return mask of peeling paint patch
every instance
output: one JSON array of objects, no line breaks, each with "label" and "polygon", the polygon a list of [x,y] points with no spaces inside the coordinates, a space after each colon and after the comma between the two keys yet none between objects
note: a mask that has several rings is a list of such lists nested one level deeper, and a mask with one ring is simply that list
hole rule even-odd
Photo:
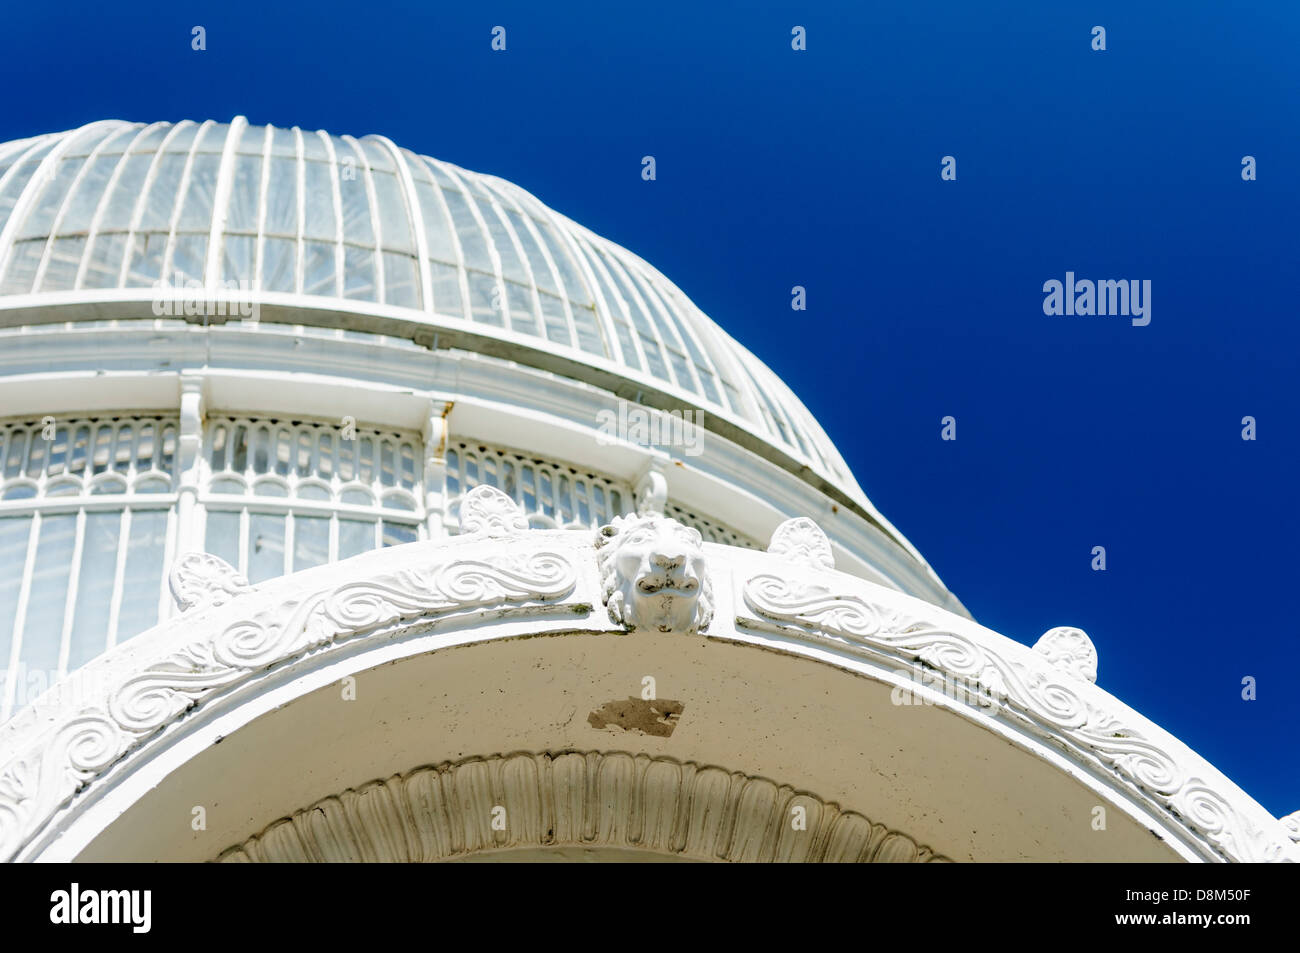
[{"label": "peeling paint patch", "polygon": [[588,723],[596,729],[615,728],[658,737],[670,737],[684,708],[681,702],[668,699],[645,700],[637,697],[630,697],[625,700],[617,700],[609,702],[588,716]]}]

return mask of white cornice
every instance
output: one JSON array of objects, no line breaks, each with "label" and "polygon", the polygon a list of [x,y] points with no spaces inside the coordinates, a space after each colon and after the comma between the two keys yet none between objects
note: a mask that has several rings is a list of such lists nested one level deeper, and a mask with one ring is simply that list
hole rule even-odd
[{"label": "white cornice", "polygon": [[[32,333],[0,349],[0,404],[12,416],[104,411],[156,410],[179,404],[179,374],[202,371],[208,411],[338,419],[347,414],[368,425],[421,430],[431,401],[454,404],[448,423],[453,437],[471,437],[562,460],[625,480],[637,479],[653,452],[626,442],[596,442],[599,411],[617,409],[617,398],[596,386],[537,369],[473,353],[386,346],[374,341],[342,340],[296,334],[288,327],[266,326],[251,330],[234,325],[208,330],[186,326],[154,328],[88,328]],[[892,537],[858,512],[843,506],[757,452],[711,433],[700,456],[689,456],[672,449],[671,497],[754,539],[763,540],[786,518],[811,515],[827,530],[842,568],[965,614],[965,609],[902,537]],[[43,373],[22,373],[37,365]]]}]

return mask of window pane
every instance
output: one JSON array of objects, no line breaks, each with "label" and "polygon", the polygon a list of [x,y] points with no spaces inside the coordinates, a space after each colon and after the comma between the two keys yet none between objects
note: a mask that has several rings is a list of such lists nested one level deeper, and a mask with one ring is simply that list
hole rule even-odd
[{"label": "window pane", "polygon": [[339,559],[345,559],[375,549],[375,526],[374,522],[340,518],[339,523]]},{"label": "window pane", "polygon": [[78,668],[106,649],[113,589],[122,516],[121,512],[87,513],[82,556],[68,662],[68,671]]},{"label": "window pane", "polygon": [[[27,548],[32,517],[28,516],[14,517],[0,517],[0,671],[7,670],[14,627],[16,609],[27,553]],[[0,692],[3,691],[4,680],[0,678]]]},{"label": "window pane", "polygon": [[21,658],[29,670],[45,671],[50,682],[57,667],[77,516],[69,514],[45,517],[42,521],[23,634]]},{"label": "window pane", "polygon": [[167,513],[163,511],[134,511],[132,515],[116,639],[119,643],[148,629],[157,622],[167,530]]},{"label": "window pane", "polygon": [[328,517],[317,517],[297,516],[294,521],[294,558],[293,571],[297,571],[323,565],[329,561],[329,537],[330,521]]},{"label": "window pane", "polygon": [[388,547],[416,541],[418,537],[417,529],[413,526],[385,521],[383,525],[383,546]]},{"label": "window pane", "polygon": [[285,517],[266,514],[251,514],[250,521],[248,567],[248,577],[251,585],[284,575],[285,527]]},{"label": "window pane", "polygon": [[207,514],[205,545],[205,551],[222,559],[237,570],[241,564],[239,548],[240,526],[240,512],[222,512],[212,511]]}]

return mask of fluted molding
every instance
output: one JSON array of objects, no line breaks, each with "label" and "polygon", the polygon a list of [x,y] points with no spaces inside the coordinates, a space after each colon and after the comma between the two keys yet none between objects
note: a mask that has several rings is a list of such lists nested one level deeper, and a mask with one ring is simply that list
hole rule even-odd
[{"label": "fluted molding", "polygon": [[639,850],[701,861],[762,862],[934,862],[947,860],[903,834],[791,786],[719,767],[625,752],[513,753],[423,767],[330,796],[279,820],[217,857],[222,862],[431,862],[494,850],[573,847]]}]

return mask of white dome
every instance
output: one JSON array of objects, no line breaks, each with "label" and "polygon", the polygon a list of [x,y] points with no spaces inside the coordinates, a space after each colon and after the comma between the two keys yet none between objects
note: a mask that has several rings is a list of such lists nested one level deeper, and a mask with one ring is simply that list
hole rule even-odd
[{"label": "white dome", "polygon": [[296,324],[329,323],[321,313],[346,314],[335,325],[370,331],[363,314],[386,317],[381,330],[432,344],[443,330],[442,345],[488,352],[591,381],[630,399],[667,408],[698,406],[729,439],[759,439],[777,451],[778,462],[824,489],[837,489],[874,522],[882,523],[820,425],[778,377],[701,312],[676,286],[643,260],[550,209],[512,183],[401,149],[382,136],[351,137],[249,124],[239,116],[232,122],[137,123],[105,121],[0,146],[0,309],[43,312],[35,321],[52,321],[51,295],[103,303],[96,317],[125,317],[108,306],[144,296],[121,293],[166,283],[248,281],[264,303],[263,320],[277,321],[277,302]]}]

